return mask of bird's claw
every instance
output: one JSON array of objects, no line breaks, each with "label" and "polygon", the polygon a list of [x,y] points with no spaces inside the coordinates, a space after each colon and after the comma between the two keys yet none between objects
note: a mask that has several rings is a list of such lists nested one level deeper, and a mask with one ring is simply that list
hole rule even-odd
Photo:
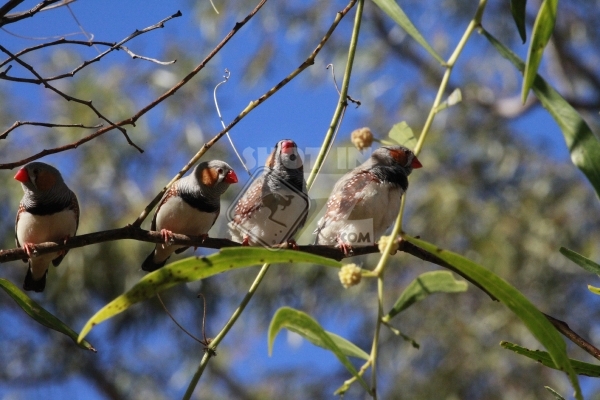
[{"label": "bird's claw", "polygon": [[26,253],[29,258],[33,258],[37,256],[37,252],[35,248],[35,244],[33,243],[24,243],[22,247],[23,249]]},{"label": "bird's claw", "polygon": [[349,257],[352,253],[353,252],[352,249],[351,245],[350,245],[343,241],[338,237],[337,239],[339,248],[343,251],[345,257]]},{"label": "bird's claw", "polygon": [[161,231],[160,232],[163,239],[165,245],[169,245],[173,244],[174,240],[172,231],[165,229],[161,229]]}]

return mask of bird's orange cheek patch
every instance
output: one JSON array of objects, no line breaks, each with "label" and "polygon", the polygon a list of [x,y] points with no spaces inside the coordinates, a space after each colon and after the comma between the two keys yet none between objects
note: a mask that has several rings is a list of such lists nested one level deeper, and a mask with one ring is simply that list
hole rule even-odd
[{"label": "bird's orange cheek patch", "polygon": [[202,171],[202,173],[201,180],[203,184],[209,187],[212,187],[217,182],[218,178],[218,173],[215,169],[211,168],[207,168]]},{"label": "bird's orange cheek patch", "polygon": [[407,158],[407,154],[403,151],[392,150],[391,152],[390,150],[390,154],[395,161],[399,164],[403,166],[407,164],[408,159]]},{"label": "bird's orange cheek patch", "polygon": [[51,189],[56,183],[57,178],[53,173],[43,170],[38,173],[35,183],[39,191],[46,191]]}]

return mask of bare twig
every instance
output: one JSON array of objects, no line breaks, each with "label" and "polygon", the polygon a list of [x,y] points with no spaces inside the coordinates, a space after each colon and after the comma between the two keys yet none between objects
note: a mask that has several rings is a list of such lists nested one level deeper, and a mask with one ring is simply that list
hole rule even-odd
[{"label": "bare twig", "polygon": [[[72,77],[78,72],[93,63],[99,61],[108,54],[113,51],[122,49],[129,52],[123,45],[140,35],[164,27],[165,22],[183,15],[179,10],[178,12],[152,25],[141,30],[137,30],[117,43],[101,41],[85,41],[60,39],[55,41],[42,44],[24,49],[5,60],[0,63],[0,67],[17,58],[24,54],[47,47],[65,44],[71,44],[89,46],[99,45],[106,46],[110,48],[91,59],[85,61],[74,69],[67,73],[45,78],[31,79],[9,76],[3,73],[0,78],[7,80],[21,82],[37,84]],[[148,59],[140,56],[135,56],[139,58]],[[131,55],[134,53],[128,53]]]},{"label": "bare twig", "polygon": [[86,106],[92,110],[97,116],[105,121],[113,127],[119,129],[125,137],[128,143],[142,153],[144,151],[133,143],[129,137],[125,129],[116,125],[106,117],[93,105],[91,100],[87,101],[69,95],[56,88],[43,79],[39,73],[30,65],[14,55],[7,49],[4,46],[0,45],[0,51],[12,57],[15,61],[28,70],[35,76],[42,81],[42,84],[48,89],[54,92],[68,101],[72,101]]},{"label": "bare twig", "polygon": [[177,61],[176,60],[168,61],[161,61],[151,58],[143,56],[138,55],[134,53],[126,47],[124,46],[120,46],[119,49],[121,49],[131,56],[134,59],[140,59],[148,61],[162,65],[169,65],[173,64]]},{"label": "bare twig", "polygon": [[1,134],[0,135],[0,140],[6,138],[10,132],[19,127],[24,125],[28,125],[50,127],[77,127],[87,129],[97,129],[103,126],[103,124],[99,124],[92,126],[86,126],[82,124],[60,124],[39,122],[27,121],[16,121],[13,125]]},{"label": "bare twig", "polygon": [[10,23],[13,23],[23,19],[31,17],[41,11],[45,8],[50,5],[58,2],[63,0],[44,0],[39,3],[34,7],[28,10],[20,12],[13,13],[7,15],[6,13],[11,10],[23,1],[13,0],[8,2],[4,6],[0,7],[0,27]]},{"label": "bare twig", "polygon": [[600,361],[600,350],[588,342],[571,329],[568,324],[549,315],[545,314],[544,315],[553,325],[557,330],[575,344],[594,357]]}]

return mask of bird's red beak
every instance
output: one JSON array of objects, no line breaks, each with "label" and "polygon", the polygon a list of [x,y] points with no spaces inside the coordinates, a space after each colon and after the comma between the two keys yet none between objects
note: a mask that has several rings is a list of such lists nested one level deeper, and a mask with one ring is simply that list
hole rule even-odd
[{"label": "bird's red beak", "polygon": [[414,169],[422,168],[422,164],[420,162],[415,155],[411,163],[411,167]]},{"label": "bird's red beak", "polygon": [[287,141],[283,141],[282,146],[282,153],[286,154],[290,154],[294,152],[294,148],[296,147],[293,141],[289,140],[285,140]]},{"label": "bird's red beak", "polygon": [[237,176],[233,170],[231,170],[225,175],[224,182],[229,183],[237,183],[238,181],[238,180]]},{"label": "bird's red beak", "polygon": [[16,174],[14,177],[14,179],[23,183],[25,183],[29,181],[29,176],[27,171],[25,168],[21,168]]}]

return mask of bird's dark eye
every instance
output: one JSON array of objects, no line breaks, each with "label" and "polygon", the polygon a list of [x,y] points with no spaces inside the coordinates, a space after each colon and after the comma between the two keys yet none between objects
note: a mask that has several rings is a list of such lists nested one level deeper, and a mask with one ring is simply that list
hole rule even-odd
[{"label": "bird's dark eye", "polygon": [[221,175],[223,174],[223,169],[221,168],[218,169],[218,174]]},{"label": "bird's dark eye", "polygon": [[36,167],[34,170],[33,168],[33,174],[36,175],[37,175],[39,171],[38,170]]}]

